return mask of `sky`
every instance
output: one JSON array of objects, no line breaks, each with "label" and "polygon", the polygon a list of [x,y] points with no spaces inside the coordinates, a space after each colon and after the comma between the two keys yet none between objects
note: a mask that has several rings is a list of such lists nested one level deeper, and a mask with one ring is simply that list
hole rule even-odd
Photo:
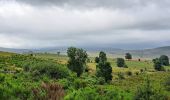
[{"label": "sky", "polygon": [[109,47],[113,48],[136,49],[151,48],[155,47],[166,46],[170,45],[170,0],[0,0],[0,47],[13,48],[36,48],[57,47],[68,46],[91,47]]}]

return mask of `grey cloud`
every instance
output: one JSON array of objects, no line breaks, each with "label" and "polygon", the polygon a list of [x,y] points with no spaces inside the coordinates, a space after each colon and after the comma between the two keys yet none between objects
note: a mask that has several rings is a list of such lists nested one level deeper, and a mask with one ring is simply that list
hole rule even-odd
[{"label": "grey cloud", "polygon": [[136,2],[129,2],[129,0],[118,0],[120,1],[114,0],[15,0],[17,1],[30,4],[33,5],[51,5],[64,6],[68,5],[68,6],[83,7],[130,7],[132,5],[136,4]]},{"label": "grey cloud", "polygon": [[74,8],[80,7],[85,8],[86,8],[86,9],[90,7],[91,8],[99,7],[110,8],[126,8],[139,7],[144,6],[144,7],[151,4],[160,6],[161,7],[169,6],[170,2],[169,0],[16,0],[16,1],[29,4],[37,6],[47,6],[51,5],[60,6],[70,6]]},{"label": "grey cloud", "polygon": [[[141,47],[150,46],[154,43],[156,45],[168,44],[169,39],[170,27],[170,7],[168,6],[170,2],[169,0],[8,0],[6,3],[6,0],[0,0],[0,46],[9,47],[24,47],[28,48],[35,47],[59,46],[78,45],[98,45],[102,46],[107,45],[113,45],[118,46],[119,44],[123,46],[132,47],[134,43],[141,45]],[[68,9],[69,7],[74,9]],[[133,46],[137,47],[136,45]]]}]

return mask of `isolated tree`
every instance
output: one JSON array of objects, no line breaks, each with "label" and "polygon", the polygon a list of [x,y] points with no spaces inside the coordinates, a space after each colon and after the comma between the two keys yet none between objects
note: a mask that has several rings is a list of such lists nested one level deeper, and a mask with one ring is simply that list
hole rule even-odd
[{"label": "isolated tree", "polygon": [[132,59],[132,55],[130,53],[126,53],[125,58],[129,60]]},{"label": "isolated tree", "polygon": [[159,59],[157,58],[155,59],[153,59],[154,67],[155,70],[159,71],[163,70],[163,67]]},{"label": "isolated tree", "polygon": [[97,77],[104,77],[106,82],[110,80],[112,80],[112,68],[110,63],[108,62],[107,61],[106,53],[105,53],[101,51],[99,55],[99,61],[97,65],[96,66],[97,73],[96,74]]},{"label": "isolated tree", "polygon": [[86,50],[85,52],[83,49],[76,48],[74,47],[70,47],[69,49],[68,47],[67,54],[69,58],[68,65],[67,64],[68,67],[71,71],[76,72],[78,77],[82,74],[85,69],[86,61],[88,57],[87,56]]},{"label": "isolated tree", "polygon": [[96,57],[95,60],[96,63],[99,63],[99,57]]},{"label": "isolated tree", "polygon": [[117,58],[117,66],[120,67],[125,67],[126,66],[125,61],[123,58]]},{"label": "isolated tree", "polygon": [[164,55],[162,55],[162,57],[161,55],[159,59],[161,63],[161,64],[165,66],[169,66],[169,60],[168,56]]},{"label": "isolated tree", "polygon": [[103,63],[107,61],[106,53],[102,51],[99,53],[99,62],[102,62]]}]

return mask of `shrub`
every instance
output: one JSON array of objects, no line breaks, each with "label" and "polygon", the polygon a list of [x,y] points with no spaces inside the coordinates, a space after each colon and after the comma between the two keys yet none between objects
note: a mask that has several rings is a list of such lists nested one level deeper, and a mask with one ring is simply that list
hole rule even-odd
[{"label": "shrub", "polygon": [[105,84],[105,79],[103,77],[99,77],[98,80],[98,84],[103,85]]},{"label": "shrub", "polygon": [[147,78],[144,85],[142,87],[138,88],[138,89],[134,98],[136,100],[166,100],[166,97],[163,95],[162,95],[160,90],[155,90],[152,85],[151,82],[152,81]]},{"label": "shrub", "polygon": [[153,59],[154,67],[155,70],[160,71],[164,71],[165,70],[160,61],[157,57],[156,59]]},{"label": "shrub", "polygon": [[107,87],[103,87],[105,88],[99,87],[93,88],[85,87],[87,88],[83,88],[69,93],[64,99],[67,100],[130,100],[133,99],[129,96],[131,96],[129,93],[122,91],[118,89]]},{"label": "shrub", "polygon": [[0,74],[0,83],[3,83],[5,80],[5,76]]},{"label": "shrub", "polygon": [[87,86],[87,82],[84,80],[80,79],[76,79],[74,82],[74,88],[76,89],[85,88]]},{"label": "shrub", "polygon": [[139,72],[135,72],[136,75],[139,75]]},{"label": "shrub", "polygon": [[125,63],[124,68],[128,68],[128,67]]},{"label": "shrub", "polygon": [[95,89],[90,89],[92,88],[86,87],[88,88],[80,89],[76,91],[75,90],[67,95],[64,99],[67,100],[99,100],[100,99],[100,95],[97,93]]},{"label": "shrub", "polygon": [[125,60],[122,58],[117,58],[117,66],[120,67],[124,67],[125,65]]},{"label": "shrub", "polygon": [[170,91],[170,78],[169,76],[164,84],[166,90],[169,91]]},{"label": "shrub", "polygon": [[145,71],[142,69],[140,69],[140,72],[143,73]]},{"label": "shrub", "polygon": [[161,63],[161,64],[165,66],[169,66],[169,60],[168,56],[164,55],[162,55],[162,57],[161,55],[159,59]]},{"label": "shrub", "polygon": [[128,76],[132,76],[133,73],[130,71],[128,71],[126,72]]},{"label": "shrub", "polygon": [[122,80],[123,79],[125,79],[124,73],[120,72],[118,74],[118,78]]},{"label": "shrub", "polygon": [[31,91],[33,91],[33,98],[36,100],[63,100],[64,96],[65,95],[64,90],[61,85],[60,85],[56,83],[45,83],[43,82],[39,88],[35,88]]},{"label": "shrub", "polygon": [[65,78],[69,76],[70,74],[69,70],[66,68],[66,66],[58,64],[47,62],[41,62],[36,64],[35,64],[31,70],[31,71],[33,74],[33,75],[37,76],[41,76],[46,75],[50,77],[51,78],[60,79],[61,78]]}]

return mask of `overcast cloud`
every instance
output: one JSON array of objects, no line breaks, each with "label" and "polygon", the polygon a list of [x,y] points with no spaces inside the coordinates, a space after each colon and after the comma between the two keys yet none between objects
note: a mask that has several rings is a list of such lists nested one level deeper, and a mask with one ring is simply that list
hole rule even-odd
[{"label": "overcast cloud", "polygon": [[161,46],[170,45],[170,0],[0,0],[0,47],[17,48],[41,48],[45,47],[68,46],[95,46],[100,47],[109,46],[115,48],[129,48],[127,49],[136,48],[134,49],[143,48],[149,48]]}]

